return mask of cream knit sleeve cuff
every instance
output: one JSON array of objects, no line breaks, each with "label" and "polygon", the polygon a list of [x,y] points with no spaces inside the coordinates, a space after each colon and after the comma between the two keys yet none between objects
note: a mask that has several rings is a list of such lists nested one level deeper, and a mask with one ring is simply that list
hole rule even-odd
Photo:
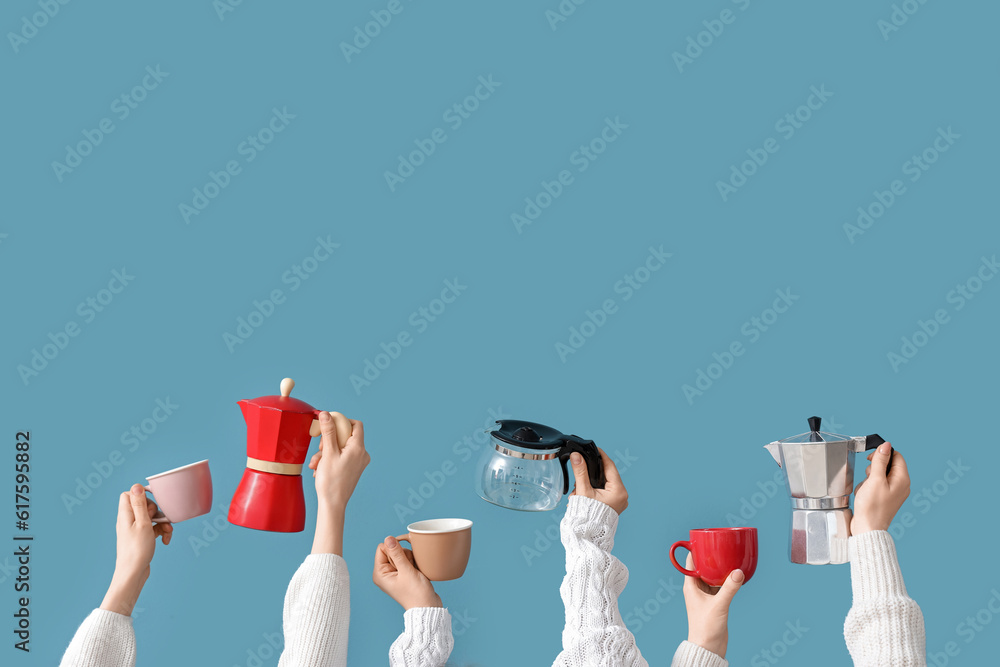
[{"label": "cream knit sleeve cuff", "polygon": [[602,551],[611,553],[614,542],[614,535],[618,524],[619,516],[615,510],[606,504],[594,499],[578,495],[569,497],[566,512],[562,521],[562,531],[564,535],[564,545],[566,544],[565,535],[567,531],[578,538],[593,542]]},{"label": "cream knit sleeve cuff", "polygon": [[389,653],[391,667],[440,667],[446,664],[453,647],[453,640],[450,614],[447,609],[439,607],[420,607],[410,609],[404,612],[404,631],[391,646]]},{"label": "cream knit sleeve cuff", "polygon": [[851,568],[851,576],[854,604],[893,597],[908,597],[898,562],[893,539],[887,531],[877,530],[850,537],[848,545]]},{"label": "cream knit sleeve cuff", "polygon": [[127,616],[111,611],[98,608],[93,610],[81,625],[65,653],[61,662],[61,667],[134,667],[136,658],[136,646],[131,615]]},{"label": "cream knit sleeve cuff", "polygon": [[714,653],[696,644],[684,640],[678,647],[671,663],[671,667],[728,667],[728,661]]}]

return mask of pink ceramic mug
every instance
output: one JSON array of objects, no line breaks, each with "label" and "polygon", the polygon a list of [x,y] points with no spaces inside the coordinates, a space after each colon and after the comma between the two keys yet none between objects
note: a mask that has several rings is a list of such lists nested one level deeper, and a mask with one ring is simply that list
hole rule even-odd
[{"label": "pink ceramic mug", "polygon": [[143,488],[152,495],[160,511],[152,518],[152,522],[165,523],[174,523],[187,520],[208,513],[212,507],[213,490],[208,460],[204,460],[147,477],[148,485]]}]

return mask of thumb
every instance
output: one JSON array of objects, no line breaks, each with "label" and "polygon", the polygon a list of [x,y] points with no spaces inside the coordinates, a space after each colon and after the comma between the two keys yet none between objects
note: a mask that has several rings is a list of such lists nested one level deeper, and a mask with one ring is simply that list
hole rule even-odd
[{"label": "thumb", "polygon": [[880,480],[884,483],[886,476],[886,471],[892,452],[891,444],[887,441],[878,446],[871,459],[870,474],[869,479],[876,479]]},{"label": "thumb", "polygon": [[321,433],[320,451],[327,456],[334,456],[339,455],[342,444],[338,442],[338,438],[337,425],[335,420],[329,412],[324,411],[320,413],[318,418],[320,423]]},{"label": "thumb", "polygon": [[415,569],[406,554],[404,549],[400,545],[396,538],[389,536],[384,540],[385,550],[389,558],[396,570],[400,572],[409,571]]},{"label": "thumb", "polygon": [[585,495],[589,495],[592,491],[586,463],[580,453],[573,452],[570,457],[570,461],[573,471],[575,479],[575,486],[574,493]]},{"label": "thumb", "polygon": [[731,572],[716,595],[716,599],[719,603],[724,604],[727,610],[733,598],[740,589],[746,577],[742,571],[738,569]]},{"label": "thumb", "polygon": [[129,498],[135,521],[135,524],[142,526],[151,526],[152,524],[147,508],[147,500],[144,491],[144,487],[137,483],[130,488]]}]

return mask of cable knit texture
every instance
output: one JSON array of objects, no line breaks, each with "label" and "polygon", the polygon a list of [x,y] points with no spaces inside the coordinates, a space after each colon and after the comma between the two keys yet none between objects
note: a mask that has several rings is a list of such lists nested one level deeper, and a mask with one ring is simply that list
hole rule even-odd
[{"label": "cable knit texture", "polygon": [[350,614],[348,569],[343,557],[333,554],[310,554],[295,573],[287,589],[283,611],[283,623],[285,646],[279,661],[279,667],[345,667],[347,663],[348,633]]},{"label": "cable knit texture", "polygon": [[902,577],[893,540],[887,531],[871,531],[849,538],[853,604],[844,623],[844,633],[848,649],[857,667],[905,667],[926,665],[926,643],[923,616],[917,603],[908,596]]},{"label": "cable knit texture", "polygon": [[[648,667],[638,649],[633,634],[626,628],[619,611],[618,599],[628,581],[628,569],[611,553],[619,517],[615,510],[600,501],[581,496],[571,496],[561,526],[562,541],[566,551],[566,573],[560,591],[565,606],[566,622],[563,632],[563,650],[555,660],[554,667]],[[726,661],[698,646],[685,642],[677,649],[671,667],[727,667]]]},{"label": "cable knit texture", "polygon": [[404,612],[404,631],[391,645],[389,655],[391,667],[439,667],[445,665],[452,651],[453,643],[450,614],[447,609],[435,607],[413,608]]},{"label": "cable knit texture", "polygon": [[60,667],[134,667],[136,659],[136,645],[131,616],[127,616],[99,608],[92,611],[77,630],[60,663]]}]

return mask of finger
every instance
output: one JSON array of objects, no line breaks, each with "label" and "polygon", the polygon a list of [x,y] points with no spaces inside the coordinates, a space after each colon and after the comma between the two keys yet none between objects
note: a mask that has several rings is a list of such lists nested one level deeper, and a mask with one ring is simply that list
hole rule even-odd
[{"label": "finger", "polygon": [[337,428],[336,423],[330,413],[324,411],[319,414],[318,419],[320,423],[321,433],[320,449],[319,452],[321,455],[334,456],[339,456],[341,447],[337,439]]},{"label": "finger", "polygon": [[135,524],[142,526],[152,526],[151,519],[147,511],[147,499],[142,485],[136,483],[131,487],[129,497],[133,513]]},{"label": "finger", "polygon": [[170,543],[172,537],[173,525],[168,523],[159,523],[153,525],[154,537],[160,537],[163,544],[166,545]]},{"label": "finger", "polygon": [[336,427],[337,443],[341,450],[345,447],[352,434],[353,427],[350,420],[340,412],[329,412],[334,421]]},{"label": "finger", "polygon": [[573,471],[575,479],[574,494],[579,493],[585,495],[592,495],[592,489],[589,478],[587,465],[582,455],[577,452],[573,452],[570,457],[570,461]]},{"label": "finger", "polygon": [[[699,593],[710,594],[710,589],[700,578],[686,575],[685,576],[684,588],[690,593],[701,592]],[[685,568],[690,571],[694,571],[694,560],[692,554],[688,552],[685,562]]]},{"label": "finger", "polygon": [[384,543],[379,543],[376,548],[375,559],[375,566],[376,570],[387,567],[392,570],[392,564],[387,552],[386,552]]},{"label": "finger", "polygon": [[350,438],[352,442],[352,447],[357,446],[364,450],[364,427],[362,421],[358,420],[348,420],[351,426],[351,434]]},{"label": "finger", "polygon": [[605,453],[603,449],[598,448],[602,458],[604,472],[607,483],[606,487],[624,486],[619,472],[613,460]]},{"label": "finger", "polygon": [[321,451],[317,451],[311,458],[308,465],[310,469],[316,470],[319,462],[321,459],[322,455]]},{"label": "finger", "polygon": [[885,480],[886,476],[886,471],[891,453],[891,443],[885,442],[878,446],[871,460],[871,467],[870,479]]},{"label": "finger", "polygon": [[892,486],[904,482],[909,484],[909,477],[908,468],[905,459],[897,450],[893,450],[892,461],[892,467],[888,474],[888,480]]},{"label": "finger", "polygon": [[151,519],[158,512],[158,507],[154,501],[147,497],[146,499],[147,505],[147,512]]},{"label": "finger", "polygon": [[127,491],[120,494],[117,522],[119,528],[126,528],[132,525],[134,521],[134,515],[131,504],[130,496],[130,492]]},{"label": "finger", "polygon": [[738,569],[730,573],[716,595],[716,599],[719,604],[723,604],[727,609],[736,593],[738,592],[745,580],[744,573]]},{"label": "finger", "polygon": [[413,569],[414,565],[407,556],[406,551],[400,545],[396,538],[389,536],[384,540],[384,548],[395,569],[401,572]]}]

